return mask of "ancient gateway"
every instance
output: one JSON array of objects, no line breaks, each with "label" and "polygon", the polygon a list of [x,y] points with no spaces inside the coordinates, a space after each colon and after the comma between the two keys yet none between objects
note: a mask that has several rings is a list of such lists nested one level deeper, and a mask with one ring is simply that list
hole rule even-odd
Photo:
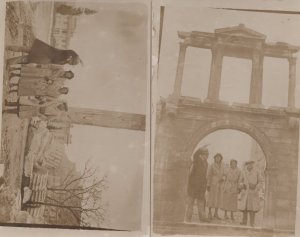
[{"label": "ancient gateway", "polygon": [[[194,31],[190,32],[178,32],[179,38],[181,39],[177,70],[173,93],[161,103],[158,110],[155,148],[154,157],[154,211],[153,215],[154,221],[154,231],[159,232],[165,228],[184,223],[187,177],[191,156],[198,143],[207,135],[217,130],[224,129],[235,129],[248,134],[259,143],[265,155],[267,164],[265,172],[266,182],[264,213],[262,225],[264,229],[290,231],[294,231],[295,227],[297,188],[299,125],[300,110],[295,108],[296,58],[292,55],[299,51],[300,47],[280,42],[274,44],[266,43],[266,36],[242,25],[219,29],[212,33]],[[229,104],[219,100],[219,95],[222,65],[222,61],[224,56],[248,59],[252,61],[252,70],[249,103],[245,104],[237,103]],[[210,49],[212,54],[208,95],[204,101],[194,98],[181,96],[181,88],[183,75],[186,47],[192,47]],[[288,105],[284,107],[266,107],[262,105],[263,65],[264,57],[272,57],[281,58],[289,64],[289,74]]]}]

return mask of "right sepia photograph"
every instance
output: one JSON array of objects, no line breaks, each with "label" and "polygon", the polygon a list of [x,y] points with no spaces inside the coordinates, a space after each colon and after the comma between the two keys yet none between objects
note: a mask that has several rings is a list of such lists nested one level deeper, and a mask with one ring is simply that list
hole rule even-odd
[{"label": "right sepia photograph", "polygon": [[154,236],[164,235],[289,236],[295,236],[297,196],[300,102],[299,80],[296,72],[300,73],[299,63],[300,37],[299,31],[300,15],[291,12],[221,8],[182,7],[168,4],[160,7],[159,27],[155,28],[155,32],[159,32],[157,39],[158,52],[155,85],[156,108],[153,161],[153,187],[152,191],[153,205],[153,228]]}]

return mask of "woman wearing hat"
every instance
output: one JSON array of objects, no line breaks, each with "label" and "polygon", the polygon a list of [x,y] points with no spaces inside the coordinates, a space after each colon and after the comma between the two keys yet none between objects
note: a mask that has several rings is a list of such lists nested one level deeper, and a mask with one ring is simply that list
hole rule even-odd
[{"label": "woman wearing hat", "polygon": [[186,212],[185,217],[186,221],[190,222],[192,218],[194,202],[197,201],[199,220],[203,222],[207,222],[207,219],[205,215],[205,194],[207,186],[207,181],[206,177],[207,171],[207,165],[208,167],[207,161],[209,153],[207,147],[202,147],[194,153],[193,157],[193,161],[190,168],[188,179],[188,186],[187,190],[188,196],[188,200]]},{"label": "woman wearing hat", "polygon": [[[207,188],[208,192],[207,205],[209,208],[209,218],[212,219],[212,217],[217,218],[215,219],[220,219],[219,215],[218,214],[218,209],[222,207],[222,186],[224,179],[225,170],[222,162],[223,156],[219,153],[214,156],[214,163],[210,165],[207,176]],[[212,208],[214,208],[215,209],[214,216],[212,216]]]},{"label": "woman wearing hat", "polygon": [[253,228],[254,227],[255,215],[255,213],[259,211],[260,209],[260,202],[259,191],[262,187],[263,183],[263,179],[258,171],[254,169],[254,161],[249,161],[245,163],[246,167],[246,168],[242,173],[240,177],[239,184],[239,188],[242,190],[243,194],[241,197],[239,205],[239,209],[243,212],[243,220],[240,225],[247,225],[248,214],[249,212],[250,218],[250,224]]},{"label": "woman wearing hat", "polygon": [[222,208],[225,212],[224,215],[224,219],[229,219],[227,215],[227,212],[231,212],[231,220],[234,221],[234,217],[233,213],[237,211],[238,191],[238,187],[240,175],[241,173],[237,166],[237,161],[233,159],[230,162],[230,166],[228,170],[226,171],[224,184],[223,189],[223,198],[222,202],[223,206]]}]

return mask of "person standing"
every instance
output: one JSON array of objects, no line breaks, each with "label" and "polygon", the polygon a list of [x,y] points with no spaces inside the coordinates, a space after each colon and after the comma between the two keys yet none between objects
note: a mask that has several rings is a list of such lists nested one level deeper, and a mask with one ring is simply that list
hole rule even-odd
[{"label": "person standing", "polygon": [[237,166],[237,161],[233,159],[230,162],[230,167],[226,171],[225,175],[225,179],[223,187],[223,193],[222,208],[224,211],[224,218],[225,220],[229,219],[227,212],[230,211],[231,213],[231,220],[234,221],[234,214],[238,209],[237,210],[238,192],[238,188],[240,175],[241,173]]},{"label": "person standing", "polygon": [[207,186],[207,179],[206,177],[208,164],[207,161],[209,153],[207,147],[202,147],[195,152],[193,156],[193,160],[189,171],[188,180],[188,185],[187,189],[188,199],[187,207],[185,217],[186,221],[190,222],[192,218],[194,202],[197,201],[198,214],[200,222],[206,222],[208,221],[205,214],[205,194]]},{"label": "person standing", "polygon": [[17,84],[11,84],[11,87],[9,93],[13,93],[15,92],[20,96],[44,96],[54,98],[56,98],[63,94],[68,94],[69,90],[67,87],[62,87],[62,85],[60,81],[56,82],[50,79],[46,78],[21,78]]},{"label": "person standing", "polygon": [[243,195],[241,195],[241,198],[239,208],[243,213],[243,219],[241,223],[241,225],[247,225],[248,215],[249,212],[250,218],[250,223],[251,227],[254,227],[255,217],[255,213],[259,211],[260,209],[260,203],[259,190],[262,188],[263,182],[260,172],[254,169],[254,161],[249,161],[244,165],[246,165],[246,169],[242,172],[239,181],[239,186],[242,191],[243,191]]},{"label": "person standing", "polygon": [[[14,77],[25,79],[35,79],[44,78],[48,80],[55,81],[61,81],[62,86],[64,82],[64,81],[68,79],[70,80],[74,78],[74,73],[70,70],[66,71],[64,70],[62,65],[48,64],[49,65],[35,64],[26,64],[19,67],[19,66],[10,68],[10,80]],[[11,83],[10,86],[15,86],[16,84]]]},{"label": "person standing", "polygon": [[[218,209],[222,207],[222,185],[225,178],[224,177],[224,172],[225,170],[222,162],[223,156],[219,153],[217,153],[214,157],[214,163],[210,165],[207,175],[207,188],[208,192],[207,205],[209,208],[209,217],[210,219],[214,218],[219,220],[221,219],[218,214]],[[215,208],[214,215],[213,217],[212,214],[212,208]]]},{"label": "person standing", "polygon": [[34,103],[30,100],[28,99],[22,98],[15,102],[11,102],[5,101],[5,106],[14,107],[12,108],[3,110],[2,112],[5,113],[13,114],[17,114],[20,119],[29,119],[33,117],[39,117],[44,120],[50,120],[59,117],[64,113],[68,112],[68,107],[66,103],[57,100],[53,100],[42,104],[38,104]]}]

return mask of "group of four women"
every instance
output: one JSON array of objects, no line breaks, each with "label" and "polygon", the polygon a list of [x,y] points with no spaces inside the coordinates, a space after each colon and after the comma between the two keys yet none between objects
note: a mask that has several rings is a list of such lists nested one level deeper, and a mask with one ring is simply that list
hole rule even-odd
[{"label": "group of four women", "polygon": [[[235,220],[234,213],[240,210],[243,214],[243,219],[241,223],[243,225],[247,225],[248,212],[250,216],[250,225],[254,227],[254,221],[255,213],[260,210],[260,202],[261,202],[259,194],[263,187],[263,180],[259,171],[254,168],[254,161],[252,160],[245,163],[245,169],[241,170],[237,167],[237,160],[231,160],[229,167],[222,163],[223,158],[221,154],[219,153],[214,156],[214,161],[209,167],[207,161],[209,153],[207,148],[200,148],[194,155],[188,178],[188,203],[186,213],[186,221],[191,221],[193,210],[194,201],[197,201],[198,207],[198,212],[200,221],[210,221],[213,219],[220,220],[219,209],[224,210],[224,219],[229,220],[228,212],[230,212],[230,218],[233,222]],[[206,218],[205,207],[208,207],[208,218]],[[214,214],[212,212],[214,208]]]}]

